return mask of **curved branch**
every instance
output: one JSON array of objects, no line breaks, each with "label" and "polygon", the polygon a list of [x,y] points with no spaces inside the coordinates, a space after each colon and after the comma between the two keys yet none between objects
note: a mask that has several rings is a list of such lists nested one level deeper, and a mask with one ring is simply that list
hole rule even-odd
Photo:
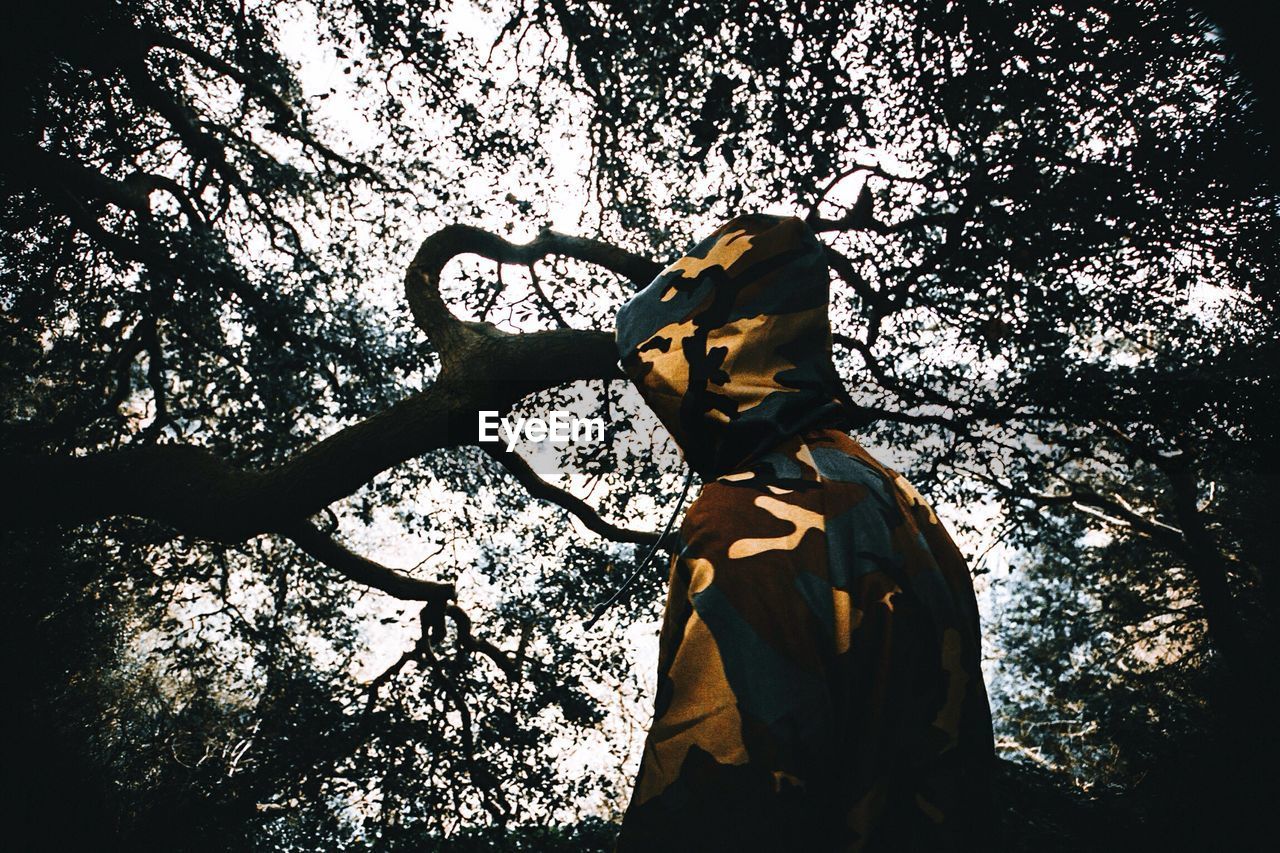
[{"label": "curved branch", "polygon": [[553,254],[593,263],[624,277],[638,288],[648,283],[661,271],[661,266],[651,260],[602,241],[566,235],[545,228],[529,243],[517,244],[474,226],[454,224],[441,229],[424,240],[407,269],[405,277],[405,294],[416,322],[436,347],[446,364],[457,362],[455,354],[476,329],[458,320],[444,303],[439,290],[440,273],[449,261],[460,254],[473,254],[502,263],[528,265]]},{"label": "curved branch", "polygon": [[[0,454],[0,476],[8,487],[0,496],[4,527],[84,522],[116,515],[134,515],[166,522],[189,534],[235,543],[255,535],[286,530],[360,488],[379,473],[430,451],[476,443],[479,410],[507,411],[528,394],[578,380],[620,378],[613,338],[610,332],[563,329],[508,335],[488,326],[461,323],[439,303],[450,344],[441,374],[432,386],[305,449],[275,468],[255,471],[240,469],[201,446],[174,444],[134,447],[79,456]],[[592,258],[611,268],[638,270],[640,259],[602,243],[546,233],[527,247],[519,247],[474,228],[453,225],[426,238],[406,277],[425,276],[431,284],[448,259],[470,249],[532,257],[556,247],[577,257]],[[413,292],[439,292],[432,288],[409,288]]]}]

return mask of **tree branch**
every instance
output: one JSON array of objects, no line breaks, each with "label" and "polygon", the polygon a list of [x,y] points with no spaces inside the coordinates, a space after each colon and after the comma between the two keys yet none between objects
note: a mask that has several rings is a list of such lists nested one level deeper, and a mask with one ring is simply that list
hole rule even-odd
[{"label": "tree branch", "polygon": [[503,465],[531,496],[556,504],[579,518],[588,529],[609,540],[644,545],[653,545],[657,540],[657,533],[635,531],[619,527],[604,519],[587,503],[571,493],[543,480],[519,454],[492,443],[485,442],[478,445],[481,450]]},{"label": "tree branch", "polygon": [[384,184],[389,183],[367,165],[353,161],[320,142],[307,128],[306,124],[296,111],[276,90],[245,70],[172,33],[156,28],[148,28],[145,33],[151,45],[172,50],[182,54],[202,66],[237,82],[267,108],[276,119],[268,128],[283,136],[294,139],[317,152],[324,158],[337,163],[350,171],[362,173]]},{"label": "tree branch", "polygon": [[150,213],[150,196],[158,190],[165,190],[176,200],[193,225],[198,226],[204,222],[185,191],[173,180],[164,176],[137,170],[122,180],[118,180],[80,162],[37,146],[14,151],[15,160],[24,168],[14,169],[10,172],[14,179],[33,185],[48,183],[58,185],[80,197],[99,200],[142,215]]},{"label": "tree branch", "polygon": [[[379,473],[430,451],[476,443],[479,410],[507,411],[526,395],[573,381],[621,377],[610,332],[563,329],[508,335],[491,327],[459,323],[440,302],[442,320],[453,346],[434,385],[305,449],[275,468],[253,471],[241,470],[203,447],[175,444],[134,447],[79,456],[0,454],[0,477],[6,485],[0,498],[4,527],[84,522],[116,515],[134,515],[166,522],[187,533],[226,542],[239,542],[258,534],[284,531],[360,488]],[[638,258],[599,242],[546,234],[523,248],[473,228],[452,226],[428,237],[405,278],[424,276],[430,285],[448,259],[470,248],[511,257],[535,256],[557,247],[577,257],[595,259],[613,269],[642,273],[645,268]],[[408,289],[435,292],[434,287]]]},{"label": "tree branch", "polygon": [[527,265],[553,254],[593,263],[626,278],[638,288],[648,283],[662,270],[660,264],[602,241],[565,235],[544,228],[530,243],[517,244],[474,226],[456,224],[447,226],[424,240],[406,271],[405,280],[406,298],[417,324],[426,333],[446,364],[456,363],[467,339],[481,333],[493,335],[492,327],[477,328],[460,322],[445,305],[439,290],[440,273],[450,260],[461,254],[473,254],[503,263]]},{"label": "tree branch", "polygon": [[[970,469],[968,473],[998,489],[1006,495],[1027,500],[1040,507],[1074,507],[1114,524],[1119,524],[1144,534],[1177,552],[1185,552],[1185,544],[1181,530],[1158,520],[1143,516],[1119,501],[1108,498],[1091,489],[1075,488],[1069,492],[1057,494],[1044,494],[1024,489],[1018,489]],[[1089,510],[1101,511],[1108,515],[1102,516]]]},{"label": "tree branch", "polygon": [[401,600],[422,601],[440,605],[456,596],[453,585],[424,580],[407,575],[370,560],[351,551],[307,520],[289,526],[280,532],[309,556],[357,583],[377,589]]}]

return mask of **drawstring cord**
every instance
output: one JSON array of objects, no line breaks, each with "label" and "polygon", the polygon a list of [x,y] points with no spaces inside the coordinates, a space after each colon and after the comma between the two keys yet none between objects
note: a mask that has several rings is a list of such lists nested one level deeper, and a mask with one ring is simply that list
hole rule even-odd
[{"label": "drawstring cord", "polygon": [[693,472],[690,468],[686,473],[682,489],[676,504],[657,538],[646,555],[636,567],[632,573],[614,592],[610,597],[597,605],[591,616],[585,623],[585,629],[590,630],[599,619],[611,606],[615,604],[634,583],[655,555],[668,534],[675,519],[683,505],[692,480]]}]

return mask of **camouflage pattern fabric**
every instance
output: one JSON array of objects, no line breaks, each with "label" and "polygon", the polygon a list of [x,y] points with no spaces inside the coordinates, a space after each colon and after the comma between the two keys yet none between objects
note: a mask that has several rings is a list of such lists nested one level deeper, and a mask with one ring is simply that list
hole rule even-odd
[{"label": "camouflage pattern fabric", "polygon": [[929,505],[903,477],[879,464],[843,430],[843,394],[832,361],[827,307],[829,280],[821,243],[799,219],[748,214],[726,223],[663,272],[620,311],[617,337],[624,367],[705,483],[682,523],[660,640],[658,696],[639,775],[618,842],[618,851],[938,851],[994,849],[986,830],[993,734],[979,662],[978,611],[966,563]]}]

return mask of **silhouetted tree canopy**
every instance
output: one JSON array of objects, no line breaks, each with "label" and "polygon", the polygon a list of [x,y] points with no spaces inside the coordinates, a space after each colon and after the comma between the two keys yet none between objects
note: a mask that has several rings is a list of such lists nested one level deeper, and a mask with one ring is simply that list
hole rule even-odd
[{"label": "silhouetted tree canopy", "polygon": [[[320,0],[198,3],[47,0],[11,5],[0,28],[4,127],[0,142],[0,477],[4,519],[6,712],[18,755],[8,766],[7,826],[70,845],[93,839],[132,849],[607,849],[648,711],[648,662],[665,579],[656,570],[593,632],[580,622],[655,539],[683,467],[621,378],[612,344],[612,313],[699,232],[745,209],[804,215],[829,247],[838,368],[863,415],[859,438],[904,471],[962,534],[983,586],[986,645],[1001,753],[1009,760],[1004,806],[1019,850],[1217,842],[1268,794],[1240,781],[1270,755],[1278,575],[1267,510],[1278,470],[1274,92],[1256,82],[1257,40],[1240,37],[1240,12],[1153,2],[656,2]],[[608,442],[549,452],[476,445],[476,411],[535,413],[555,407],[606,418]],[[1193,829],[1160,819],[1198,805],[1216,817]]]}]

